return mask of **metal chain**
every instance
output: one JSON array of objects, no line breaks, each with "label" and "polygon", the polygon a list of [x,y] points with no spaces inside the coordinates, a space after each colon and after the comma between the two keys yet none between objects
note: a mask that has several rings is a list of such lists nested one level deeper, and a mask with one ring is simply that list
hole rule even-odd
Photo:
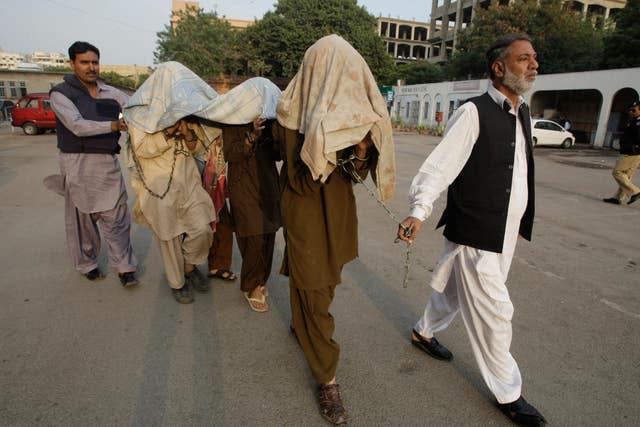
[{"label": "metal chain", "polygon": [[184,137],[180,135],[174,137],[174,148],[172,165],[168,182],[166,188],[162,194],[159,194],[153,191],[148,185],[145,180],[143,171],[134,149],[131,143],[131,139],[129,136],[129,149],[141,182],[143,186],[151,196],[155,197],[162,200],[166,196],[170,189],[172,182],[177,161],[177,157],[180,153],[187,157],[190,156],[190,152],[184,149]]},{"label": "metal chain", "polygon": [[[354,178],[356,182],[363,185],[368,192],[386,212],[390,218],[402,228],[404,237],[410,237],[412,232],[412,226],[408,227],[404,226],[398,219],[397,217],[378,196],[364,181],[357,172],[356,168],[353,162],[357,157],[352,153],[348,158],[337,160],[337,166],[341,167],[348,175]],[[412,243],[407,241],[407,247],[404,266],[404,271],[403,288],[407,288],[409,277],[411,250]],[[393,243],[397,243],[401,240],[397,237]]]}]

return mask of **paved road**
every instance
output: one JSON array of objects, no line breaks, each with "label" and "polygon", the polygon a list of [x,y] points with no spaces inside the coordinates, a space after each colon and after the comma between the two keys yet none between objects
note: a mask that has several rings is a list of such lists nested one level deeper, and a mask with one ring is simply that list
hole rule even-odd
[{"label": "paved road", "polygon": [[[80,426],[93,425],[166,426],[326,425],[316,411],[312,380],[294,338],[288,333],[289,315],[287,281],[275,273],[270,281],[272,311],[264,315],[250,312],[236,284],[213,281],[211,293],[197,296],[193,305],[179,305],[173,300],[164,277],[158,251],[147,229],[133,226],[134,248],[140,262],[140,286],[131,290],[122,289],[114,272],[97,284],[89,283],[70,267],[64,239],[63,199],[41,187],[42,177],[57,172],[55,136],[50,134],[29,137],[5,127],[0,129],[0,268],[0,426]],[[616,154],[598,151],[537,148],[537,213],[533,243],[519,242],[508,285],[515,305],[513,353],[523,372],[525,396],[545,414],[552,426],[637,426],[640,410],[640,205],[610,206],[599,201],[615,189],[610,172]],[[357,189],[360,217],[360,257],[346,268],[332,310],[337,320],[336,338],[343,348],[338,376],[353,426],[509,426],[509,422],[497,411],[477,369],[460,319],[438,337],[456,354],[453,363],[438,362],[409,345],[409,331],[421,313],[430,291],[426,284],[443,245],[440,231],[432,231],[445,202],[441,199],[414,247],[410,281],[406,290],[402,286],[403,246],[393,243],[395,225],[361,187]],[[414,172],[439,139],[411,134],[397,134],[398,191],[389,206],[402,217],[406,211],[406,192]],[[274,274],[282,257],[282,236],[278,233]],[[233,267],[238,272],[241,261],[236,249]],[[101,265],[107,267],[103,249]]]}]

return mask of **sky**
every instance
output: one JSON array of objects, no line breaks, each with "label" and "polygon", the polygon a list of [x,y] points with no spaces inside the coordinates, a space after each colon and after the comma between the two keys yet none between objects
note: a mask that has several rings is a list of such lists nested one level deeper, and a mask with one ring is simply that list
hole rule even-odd
[{"label": "sky", "polygon": [[[66,53],[69,46],[76,40],[89,41],[101,50],[101,64],[116,65],[134,65],[152,66],[154,61],[153,52],[156,48],[157,32],[162,30],[169,22],[172,4],[172,0],[1,0],[3,28],[0,37],[0,50],[13,53],[30,54],[36,51]],[[365,7],[372,15],[427,22],[430,18],[431,0],[358,0],[358,4]],[[221,16],[240,19],[260,18],[268,11],[274,9],[275,0],[201,0],[200,7],[207,11],[216,11]]]}]

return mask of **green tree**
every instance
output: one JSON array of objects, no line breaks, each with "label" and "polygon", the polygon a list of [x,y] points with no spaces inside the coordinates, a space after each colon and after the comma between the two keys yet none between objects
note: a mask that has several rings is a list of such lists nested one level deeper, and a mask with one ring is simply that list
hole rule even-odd
[{"label": "green tree", "polygon": [[493,41],[499,36],[509,33],[525,32],[532,36],[535,48],[538,54],[539,69],[541,73],[552,73],[593,70],[598,68],[603,52],[603,35],[602,30],[595,28],[589,20],[583,20],[581,14],[570,10],[570,3],[564,3],[560,0],[521,0],[506,6],[494,5],[486,9],[478,9],[472,26],[460,34],[459,50],[453,57],[448,69],[451,78],[483,77],[486,73],[486,60],[484,54]]},{"label": "green tree", "polygon": [[354,0],[279,0],[275,5],[275,10],[266,13],[263,18],[253,26],[246,29],[243,38],[247,44],[243,53],[252,69],[251,62],[258,61],[266,75],[280,77],[292,77],[297,71],[306,49],[321,37],[334,33],[339,35],[351,43],[366,60],[379,83],[385,83],[393,80],[394,72],[393,60],[388,56],[383,42],[376,32],[376,19]]},{"label": "green tree", "polygon": [[405,84],[409,85],[439,82],[445,80],[445,74],[444,70],[440,65],[432,64],[426,61],[420,61],[404,64],[400,64],[396,66],[396,78],[405,80]]},{"label": "green tree", "polygon": [[206,80],[221,73],[234,74],[242,71],[241,63],[236,45],[236,32],[227,21],[218,18],[217,14],[189,7],[186,11],[177,13],[178,23],[173,30],[170,25],[166,25],[164,30],[157,33],[157,47],[154,53],[155,62],[178,61]]},{"label": "green tree", "polygon": [[136,84],[136,89],[139,87],[149,78],[150,74],[146,73],[145,73],[138,75],[137,86]]},{"label": "green tree", "polygon": [[123,87],[130,89],[136,89],[136,84],[135,80],[121,75],[116,73],[112,71],[106,72],[100,72],[100,78],[108,84]]},{"label": "green tree", "polygon": [[604,42],[605,47],[604,66],[610,68],[636,67],[640,66],[640,0],[627,0],[625,7],[618,13],[614,19],[616,26],[614,31],[605,37]]}]

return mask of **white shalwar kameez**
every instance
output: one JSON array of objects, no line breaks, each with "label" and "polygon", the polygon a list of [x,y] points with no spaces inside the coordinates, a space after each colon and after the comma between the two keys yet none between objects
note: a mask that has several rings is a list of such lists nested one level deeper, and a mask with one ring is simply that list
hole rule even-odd
[{"label": "white shalwar kameez", "polygon": [[[507,278],[519,233],[520,220],[526,209],[528,192],[527,181],[526,143],[522,124],[516,112],[523,101],[520,97],[518,106],[511,106],[509,113],[516,116],[515,155],[513,166],[513,176],[502,253],[496,253],[454,243],[445,238],[444,252],[435,269],[431,284],[434,291],[431,295],[422,317],[415,326],[415,330],[425,337],[433,337],[434,333],[445,329],[460,311],[471,342],[473,352],[485,382],[499,403],[507,403],[517,400],[521,393],[521,376],[516,362],[509,351],[512,335],[511,323],[513,308],[506,285]],[[456,178],[469,158],[479,134],[478,112],[475,104],[467,102],[458,109],[450,121],[443,139],[426,160],[413,180],[409,193],[410,211],[409,215],[424,220],[431,214],[433,203],[439,196]],[[507,98],[490,83],[488,91],[493,100],[501,106]]]}]

